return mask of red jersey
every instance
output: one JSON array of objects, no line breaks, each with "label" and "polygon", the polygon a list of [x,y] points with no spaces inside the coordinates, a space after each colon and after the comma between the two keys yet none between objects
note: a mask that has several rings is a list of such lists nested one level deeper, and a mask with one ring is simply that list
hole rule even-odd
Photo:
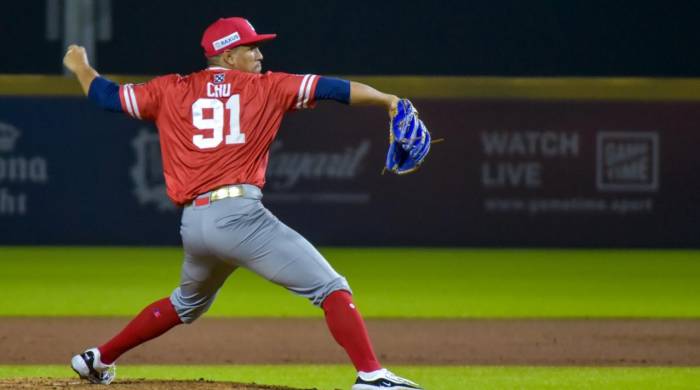
[{"label": "red jersey", "polygon": [[264,186],[270,146],[278,131],[284,114],[288,111],[311,107],[315,104],[315,92],[318,79],[317,75],[295,75],[271,72],[263,74],[249,73],[217,67],[212,67],[183,77],[175,74],[156,78],[144,84],[127,84],[120,87],[120,98],[123,111],[138,119],[155,121],[159,134],[165,180],[168,195],[175,204],[183,205],[201,194],[227,184],[251,184],[260,187]]}]

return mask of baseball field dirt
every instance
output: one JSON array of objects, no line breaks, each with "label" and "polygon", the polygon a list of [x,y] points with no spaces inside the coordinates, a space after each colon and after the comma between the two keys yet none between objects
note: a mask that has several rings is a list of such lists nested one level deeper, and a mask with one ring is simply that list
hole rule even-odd
[{"label": "baseball field dirt", "polygon": [[[578,319],[453,320],[369,319],[366,324],[381,360],[388,365],[516,365],[609,366],[700,366],[700,320]],[[165,335],[131,351],[120,359],[121,364],[314,364],[348,363],[343,350],[334,343],[322,318],[289,319],[205,318],[191,325],[177,327]],[[39,318],[3,318],[0,322],[0,364],[67,364],[72,355],[106,340],[128,322],[126,318]]]},{"label": "baseball field dirt", "polygon": [[[443,365],[610,366],[700,366],[700,320],[580,319],[478,319],[425,320],[411,319],[369,319],[367,325],[381,359],[388,365]],[[205,318],[191,325],[177,327],[167,334],[131,351],[120,359],[121,364],[266,364],[347,363],[344,353],[327,332],[323,319],[224,318]],[[127,318],[49,317],[45,318],[23,317],[19,318],[4,318],[0,323],[0,364],[67,364],[71,355],[107,339],[127,323]],[[302,390],[296,388],[259,385],[252,383],[216,382],[195,378],[191,381],[118,378],[108,389],[215,389],[254,390],[273,389]],[[0,388],[29,389],[98,388],[78,379],[35,378],[0,379]]]},{"label": "baseball field dirt", "polygon": [[246,384],[231,382],[216,382],[203,380],[189,381],[169,381],[147,380],[129,380],[117,381],[108,386],[96,386],[77,379],[72,380],[60,379],[38,378],[30,379],[8,380],[0,380],[0,389],[51,389],[82,388],[94,390],[100,388],[111,389],[165,390],[169,389],[178,390],[207,389],[260,390],[305,390],[296,388],[250,384]]}]

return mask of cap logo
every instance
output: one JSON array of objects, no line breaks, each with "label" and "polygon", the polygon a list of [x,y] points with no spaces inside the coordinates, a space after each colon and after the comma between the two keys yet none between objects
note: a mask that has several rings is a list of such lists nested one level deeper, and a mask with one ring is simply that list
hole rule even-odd
[{"label": "cap logo", "polygon": [[232,44],[240,40],[240,36],[238,32],[235,32],[215,41],[212,44],[215,50],[219,50]]}]

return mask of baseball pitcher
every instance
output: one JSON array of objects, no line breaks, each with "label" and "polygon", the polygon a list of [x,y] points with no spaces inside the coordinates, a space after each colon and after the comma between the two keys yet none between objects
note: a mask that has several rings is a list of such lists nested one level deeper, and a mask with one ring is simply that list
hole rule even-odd
[{"label": "baseball pitcher", "polygon": [[385,167],[398,175],[413,171],[423,162],[430,146],[430,135],[410,102],[359,83],[311,74],[299,75],[276,72],[261,73],[263,56],[258,45],[275,38],[276,34],[258,34],[245,18],[232,17],[217,20],[205,30],[201,42],[208,64],[206,69],[185,76],[169,74],[142,84],[117,84],[99,75],[89,64],[83,47],[70,45],[64,58],[64,65],[75,74],[89,100],[109,111],[122,112],[134,118],[154,122],[158,128],[168,197],[183,209],[180,229],[184,251],[180,285],[170,295],[149,305],[108,342],[72,357],[71,365],[80,377],[99,384],[109,384],[115,377],[115,361],[127,351],[164,333],[176,325],[191,323],[207,311],[227,277],[239,267],[243,267],[306,298],[324,310],[327,325],[334,339],[344,348],[358,373],[352,390],[399,389],[422,389],[416,383],[399,377],[382,367],[375,354],[361,315],[354,305],[349,284],[306,239],[277,219],[261,202],[270,148],[286,112],[311,108],[320,100],[332,100],[351,105],[374,105],[386,108],[390,115],[390,145]]}]

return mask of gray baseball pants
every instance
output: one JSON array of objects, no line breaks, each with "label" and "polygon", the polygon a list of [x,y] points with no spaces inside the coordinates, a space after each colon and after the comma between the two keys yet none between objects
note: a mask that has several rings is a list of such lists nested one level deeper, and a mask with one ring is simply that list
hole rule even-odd
[{"label": "gray baseball pants", "polygon": [[184,208],[181,221],[181,232],[184,254],[180,285],[173,292],[170,299],[183,323],[191,323],[208,310],[221,287],[231,273],[239,267],[244,267],[268,280],[280,285],[299,295],[307,298],[315,305],[320,306],[325,298],[335,290],[351,291],[346,279],[337,273],[317,250],[298,233],[281,222],[261,204],[262,194],[258,187],[243,184],[244,196],[221,199],[202,206],[191,205]]}]

